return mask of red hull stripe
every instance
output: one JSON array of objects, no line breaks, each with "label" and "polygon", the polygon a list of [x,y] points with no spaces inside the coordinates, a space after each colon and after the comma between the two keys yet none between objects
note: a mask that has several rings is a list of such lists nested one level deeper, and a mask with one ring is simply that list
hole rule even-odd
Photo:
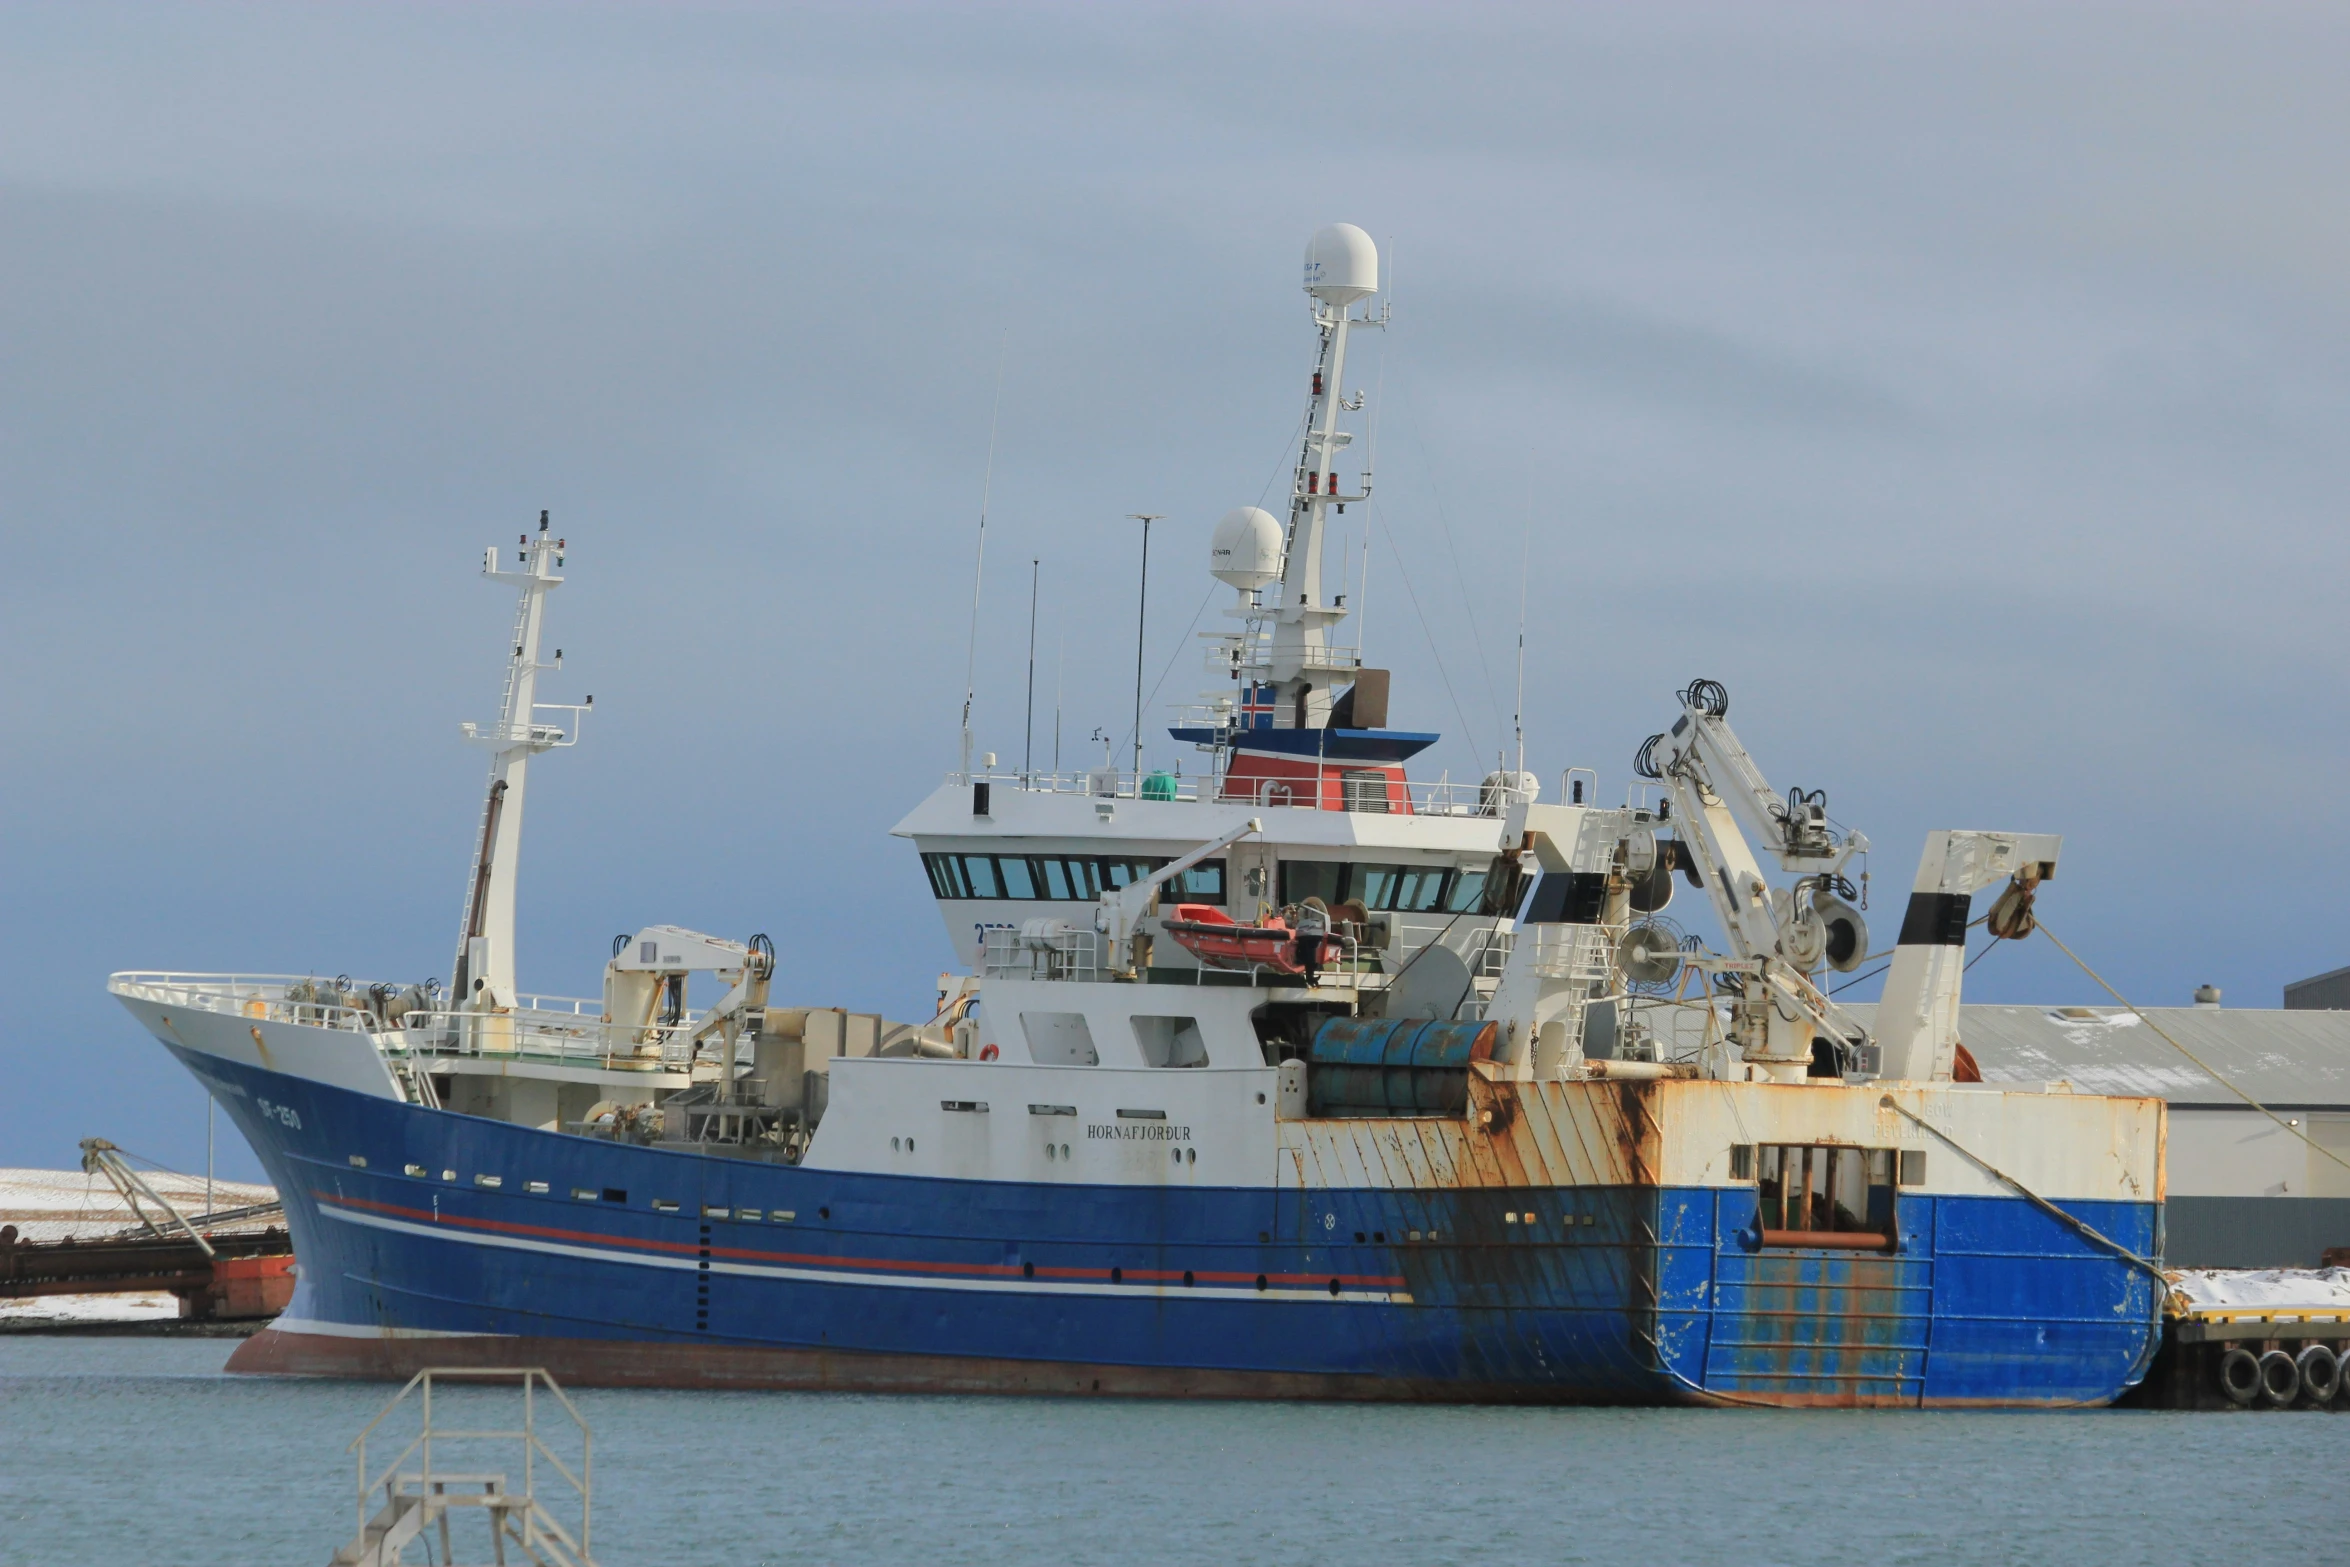
[{"label": "red hull stripe", "polygon": [[[784,1266],[953,1278],[960,1277],[1112,1283],[1110,1268],[1035,1267],[1031,1272],[1016,1264],[862,1258],[715,1245],[705,1248],[710,1259]],[[330,1211],[337,1208],[485,1234],[697,1259],[706,1252],[698,1243],[648,1240],[554,1227],[442,1214],[433,1211],[315,1191],[311,1195]],[[1326,1288],[1333,1278],[1343,1288],[1396,1291],[1406,1284],[1402,1276],[1267,1273],[1266,1286]],[[1193,1270],[1193,1280],[1204,1284],[1254,1286],[1259,1275],[1241,1272]],[[1181,1283],[1183,1270],[1122,1269],[1121,1280],[1146,1283]]]}]

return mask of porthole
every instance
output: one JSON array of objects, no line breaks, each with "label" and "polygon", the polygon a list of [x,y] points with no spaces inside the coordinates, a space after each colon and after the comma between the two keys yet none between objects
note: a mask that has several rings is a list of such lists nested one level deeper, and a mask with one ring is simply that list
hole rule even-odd
[{"label": "porthole", "polygon": [[1180,1166],[1183,1162],[1182,1151],[1178,1149],[1176,1150],[1171,1150],[1171,1159],[1174,1164]]},{"label": "porthole", "polygon": [[1033,1279],[1035,1272],[1034,1262],[1023,1262],[1022,1267],[1023,1278]]},{"label": "porthole", "polygon": [[821,1206],[818,1211],[820,1220],[829,1221],[830,1213],[828,1206]]},{"label": "porthole", "polygon": [[1331,1296],[1336,1297],[1341,1293],[1341,1281],[1336,1278],[1331,1278],[1328,1284],[1328,1290]]},{"label": "porthole", "polygon": [[1267,1275],[1260,1274],[1255,1277],[1255,1287],[1260,1292],[1264,1292],[1268,1286]]},{"label": "porthole", "polygon": [[1196,1160],[1197,1156],[1195,1148],[1185,1150],[1185,1162],[1188,1164],[1196,1164]]},{"label": "porthole", "polygon": [[409,1163],[404,1166],[406,1176],[420,1178],[427,1176],[427,1171],[424,1166],[413,1163]]},{"label": "porthole", "polygon": [[1049,1142],[1046,1146],[1046,1152],[1048,1161],[1057,1159],[1057,1147]]},{"label": "porthole", "polygon": [[1382,1245],[1386,1244],[1386,1239],[1384,1231],[1375,1231],[1373,1234],[1373,1243]]},{"label": "porthole", "polygon": [[1112,1283],[1122,1283],[1123,1276],[1121,1267],[1114,1266],[1111,1270],[1110,1277]]},{"label": "porthole", "polygon": [[1266,1103],[1266,1096],[1263,1092],[1256,1093],[1256,1104],[1261,1105]]},{"label": "porthole", "polygon": [[1365,1232],[1354,1232],[1354,1242],[1359,1245],[1365,1243],[1366,1237]]},{"label": "porthole", "polygon": [[893,1152],[900,1152],[900,1138],[892,1136],[890,1145]]},{"label": "porthole", "polygon": [[1065,1161],[1071,1157],[1069,1145],[1063,1144],[1060,1149],[1061,1158]]},{"label": "porthole", "polygon": [[1185,1287],[1192,1287],[1194,1283],[1194,1274],[1192,1270],[1185,1270],[1182,1277],[1182,1280]]}]

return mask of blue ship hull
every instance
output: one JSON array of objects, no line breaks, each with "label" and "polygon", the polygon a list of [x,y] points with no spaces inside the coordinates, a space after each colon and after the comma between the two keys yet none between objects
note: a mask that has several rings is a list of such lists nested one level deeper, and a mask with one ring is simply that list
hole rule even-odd
[{"label": "blue ship hull", "polygon": [[[408,1105],[174,1049],[232,1112],[284,1197],[300,1273],[288,1314],[231,1360],[234,1370],[394,1377],[428,1364],[541,1364],[572,1380],[601,1383],[1493,1401],[1884,1406],[2076,1406],[2108,1403],[2142,1377],[2159,1337],[2154,1280],[2021,1200],[1902,1195],[1895,1254],[1762,1249],[1753,1189],[1623,1186],[1437,1190],[1075,1187],[838,1172],[617,1144]],[[2159,1250],[2159,1203],[2075,1203],[2067,1211],[2142,1256]]]}]

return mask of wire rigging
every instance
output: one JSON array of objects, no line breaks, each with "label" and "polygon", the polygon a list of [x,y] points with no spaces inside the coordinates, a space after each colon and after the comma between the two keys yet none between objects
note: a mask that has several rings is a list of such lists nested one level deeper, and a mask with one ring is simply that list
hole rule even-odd
[{"label": "wire rigging", "polygon": [[1435,641],[1430,623],[1420,602],[1410,572],[1406,568],[1383,510],[1374,504],[1372,513],[1398,567],[1399,579],[1403,582],[1426,637],[1434,664],[1473,751],[1482,756],[1483,749],[1460,703]]},{"label": "wire rigging", "polygon": [[[1498,704],[1498,692],[1478,627],[1480,616],[1470,596],[1456,541],[1442,497],[1442,488],[1436,465],[1425,441],[1414,403],[1409,427],[1414,444],[1419,451],[1429,479],[1429,492],[1437,514],[1463,602],[1465,617],[1484,678],[1487,695],[1493,706],[1497,731],[1504,727]],[[1399,396],[1407,401],[1411,399],[1410,379],[1399,371]]]},{"label": "wire rigging", "polygon": [[2036,927],[2087,975],[2116,1001],[2221,1086],[2314,1150],[2346,1170],[2350,1170],[2350,1161],[2311,1138],[2294,1123],[2279,1115],[2186,1047],[2117,990],[2075,953],[2042,922]]}]

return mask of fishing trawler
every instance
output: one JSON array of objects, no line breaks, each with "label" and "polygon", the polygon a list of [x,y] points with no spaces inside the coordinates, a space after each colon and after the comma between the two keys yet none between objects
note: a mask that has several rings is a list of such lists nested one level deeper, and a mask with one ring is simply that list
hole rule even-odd
[{"label": "fishing trawler", "polygon": [[[2023,935],[2061,853],[2054,836],[1976,830],[1930,834],[1873,1015],[1840,1008],[1825,984],[1869,955],[1865,898],[1847,874],[1868,840],[1835,824],[1818,792],[1776,793],[1730,727],[1724,688],[1692,681],[1615,806],[1580,772],[1550,802],[1520,768],[1458,786],[1407,770],[1437,736],[1387,727],[1387,678],[1338,639],[1348,608],[1322,584],[1326,520],[1371,493],[1367,465],[1346,476],[1349,334],[1386,324],[1370,238],[1344,224],[1317,233],[1305,258],[1317,352],[1286,520],[1244,507],[1215,528],[1209,564],[1235,596],[1207,701],[1170,729],[1204,758],[1197,771],[1002,772],[969,757],[896,827],[921,859],[956,958],[929,1018],[902,1022],[827,1006],[774,945],[657,923],[615,939],[599,997],[554,998],[520,990],[513,943],[525,778],[535,757],[574,744],[588,710],[537,701],[544,609],[569,549],[545,519],[484,573],[519,590],[498,720],[466,731],[492,758],[449,987],[280,976],[117,973],[110,990],[231,1112],[284,1196],[300,1274],[288,1312],[231,1359],[237,1371],[402,1378],[425,1364],[536,1364],[576,1382],[1139,1395],[1857,1406],[2070,1406],[2106,1403],[2141,1379],[2158,1340],[2164,1120],[2160,1101],[1974,1081],[1956,1031],[1964,936],[1981,893],[1995,934]],[[1711,928],[1666,913],[1679,886]]]}]

